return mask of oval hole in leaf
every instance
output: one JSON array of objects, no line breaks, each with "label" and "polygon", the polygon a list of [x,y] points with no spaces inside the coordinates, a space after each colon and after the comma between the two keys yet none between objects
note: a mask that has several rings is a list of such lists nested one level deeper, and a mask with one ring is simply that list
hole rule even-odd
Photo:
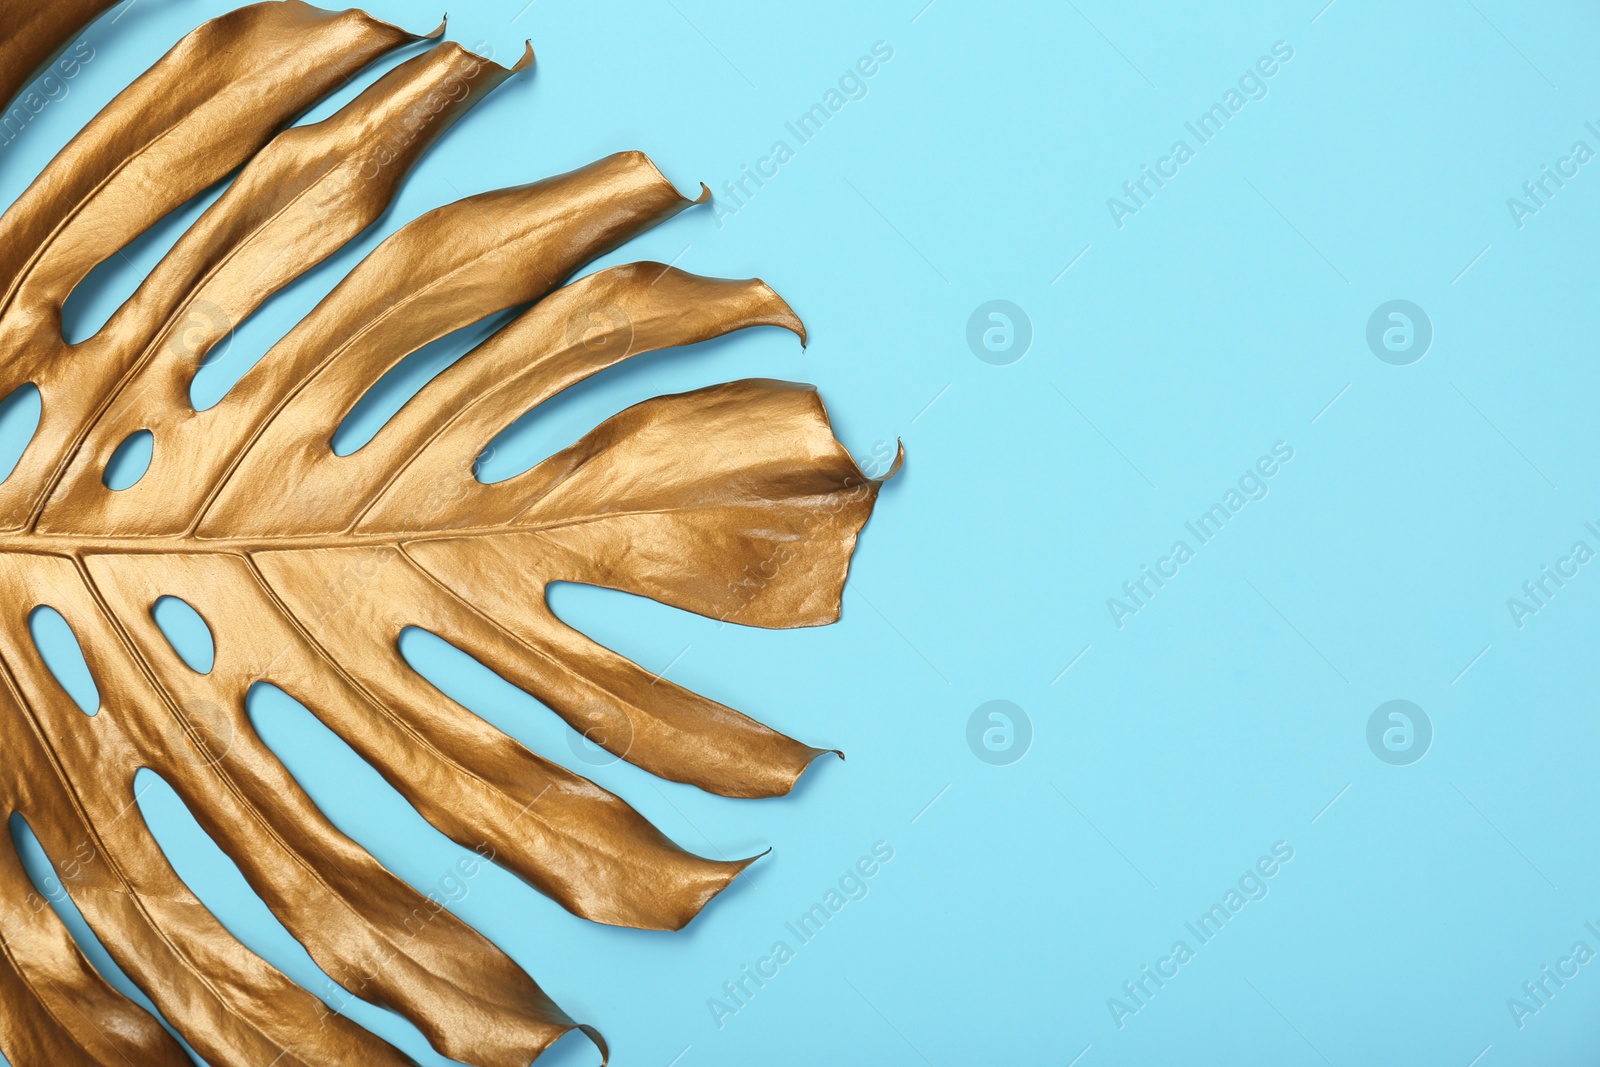
[{"label": "oval hole in leaf", "polygon": [[35,435],[42,411],[42,400],[37,386],[27,382],[0,401],[0,482],[9,477]]},{"label": "oval hole in leaf", "polygon": [[117,447],[107,464],[103,476],[103,482],[107,488],[117,491],[125,490],[138,482],[147,471],[153,455],[154,437],[149,429],[142,429],[131,434]]},{"label": "oval hole in leaf", "polygon": [[201,674],[209,674],[213,668],[215,655],[214,638],[204,618],[187,602],[175,596],[165,595],[157,599],[151,610],[151,615],[176,654],[193,670]]},{"label": "oval hole in leaf", "polygon": [[59,612],[48,606],[40,605],[29,615],[29,629],[34,643],[51,674],[86,715],[95,715],[101,706],[100,696],[74,632]]}]

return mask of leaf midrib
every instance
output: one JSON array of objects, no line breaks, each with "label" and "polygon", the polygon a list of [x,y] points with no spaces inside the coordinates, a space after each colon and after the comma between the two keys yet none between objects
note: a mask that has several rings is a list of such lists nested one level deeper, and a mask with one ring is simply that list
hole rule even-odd
[{"label": "leaf midrib", "polygon": [[617,510],[536,524],[506,524],[420,532],[415,534],[386,531],[367,534],[346,532],[224,538],[201,538],[188,534],[162,534],[113,537],[66,533],[0,534],[0,554],[54,555],[75,558],[88,555],[204,555],[227,554],[245,556],[266,552],[385,547],[402,550],[409,545],[450,540],[543,533],[593,523],[653,515],[680,515],[716,508],[750,506],[746,501],[706,501],[685,507]]}]

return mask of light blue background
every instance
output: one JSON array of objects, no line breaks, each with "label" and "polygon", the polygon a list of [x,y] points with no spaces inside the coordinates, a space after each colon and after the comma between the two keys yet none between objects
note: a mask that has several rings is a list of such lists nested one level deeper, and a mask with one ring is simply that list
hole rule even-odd
[{"label": "light blue background", "polygon": [[[1600,162],[1589,165],[1519,230],[1505,203],[1600,121],[1600,14],[1591,3],[1484,0],[992,5],[953,0],[794,5],[486,0],[452,12],[450,37],[512,57],[531,36],[540,63],[479,107],[424,161],[381,224],[242,329],[211,386],[241,373],[381,237],[434,205],[641,147],[685,190],[738,178],[878,40],[894,58],[736,214],[693,210],[602,262],[655,258],[703,274],[765,277],[806,319],[811,347],[771,329],[646,362],[574,391],[505,445],[524,464],[565,445],[605,416],[649,396],[752,375],[817,383],[843,442],[860,457],[903,437],[910,457],[863,536],[838,626],[794,633],[740,630],[615,593],[562,586],[552,596],[560,615],[648,667],[850,758],[819,763],[790,799],[739,803],[576,758],[560,720],[449,650],[409,641],[405,651],[441,686],[537,750],[612,787],[685,846],[712,856],[774,851],[681,935],[616,930],[580,922],[501,871],[480,874],[456,909],[520,961],[571,1014],[604,1029],[623,1067],[845,1063],[1582,1065],[1600,1053],[1600,965],[1587,966],[1519,1030],[1506,1002],[1600,923],[1600,791],[1594,789],[1600,565],[1590,564],[1519,630],[1505,604],[1600,519],[1594,244],[1600,233]],[[413,885],[434,885],[459,855],[305,711],[268,695],[253,708],[266,738],[338,823]],[[86,32],[97,57],[0,158],[0,199],[9,202],[76,127],[221,0],[134,0]],[[250,946],[320,993],[321,977],[170,795],[156,786],[140,802],[185,879]],[[1295,458],[1121,630],[1105,603],[1280,440]],[[879,840],[895,859],[737,1014],[718,1026],[707,1004]],[[1295,858],[1121,1030],[1106,1003],[1159,957],[1263,854],[1282,840]],[[1245,74],[1279,40],[1294,59],[1120,230],[1105,204]],[[1372,309],[1397,297],[1424,307],[1436,332],[1427,357],[1408,367],[1380,362],[1364,341]],[[1425,759],[1401,768],[1377,760],[1364,736],[1372,709],[1396,697],[1420,704],[1436,732]],[[967,748],[967,717],[989,699],[1013,700],[1032,719],[1032,750],[1010,767],[985,764]],[[994,367],[968,350],[967,317],[991,298],[1024,307],[1035,339],[1019,363]],[[73,312],[76,330],[101,322],[178,233],[169,225],[98,276]],[[422,31],[437,22],[438,4],[373,0],[373,12]],[[392,1016],[358,1014],[427,1064],[443,1062]],[[410,388],[464,349],[468,336],[412,362]],[[592,1049],[568,1039],[546,1063],[591,1063]]]}]

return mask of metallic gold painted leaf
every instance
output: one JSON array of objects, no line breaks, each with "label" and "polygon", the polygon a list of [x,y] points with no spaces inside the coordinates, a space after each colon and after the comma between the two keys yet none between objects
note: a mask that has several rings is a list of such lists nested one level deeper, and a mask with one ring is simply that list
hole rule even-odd
[{"label": "metallic gold painted leaf", "polygon": [[[89,964],[47,903],[38,897],[15,851],[0,847],[0,899],[5,902],[4,922],[6,951],[0,958],[0,1042],[13,1064],[91,1064],[125,1062],[136,1067],[164,1067],[188,1062],[177,1043],[146,1013],[109,986]],[[9,696],[2,701],[9,711],[16,708]]]},{"label": "metallic gold painted leaf", "polygon": [[[255,732],[244,705],[251,686],[269,682],[303,702],[444,834],[587,920],[648,929],[682,928],[751,861],[704,859],[681,849],[620,798],[533,752],[434,689],[399,654],[400,632],[415,625],[447,639],[541,700],[574,728],[651,773],[735,798],[783,795],[822,750],[649,673],[560,622],[544,603],[551,581],[614,587],[727,621],[767,627],[815,626],[836,620],[849,559],[878,492],[835,439],[814,390],[786,382],[746,380],[636,404],[529,471],[490,485],[477,480],[475,457],[510,422],[574,384],[631,357],[763,325],[806,334],[794,312],[763,282],[705,279],[656,263],[625,264],[568,282],[587,263],[690,205],[642,153],[621,153],[556,178],[466,198],[418,217],[379,245],[212,408],[194,411],[188,388],[205,356],[269,298],[379,219],[415,161],[470,107],[514,71],[444,43],[401,63],[325,121],[284,126],[380,53],[420,39],[356,12],[330,15],[293,0],[246,7],[198,28],[95,118],[0,221],[0,393],[32,381],[44,397],[39,431],[0,491],[0,803],[27,819],[106,951],[211,1064],[400,1064],[408,1061],[241,946],[180,880],[134,809],[133,774],[145,767],[165,780],[313,960],[348,993],[403,1014],[443,1056],[483,1067],[523,1066],[575,1025],[514,962],[433,899],[398,879],[328,819]],[[15,853],[0,844],[0,1046],[16,1063],[181,1064],[185,1056],[163,1027],[103,982],[32,890]],[[62,305],[92,268],[185,201],[241,166],[238,174],[96,336],[72,345],[61,337]],[[331,436],[371,385],[408,355],[461,328],[516,307],[521,315],[427,385],[362,449],[337,457]],[[103,703],[86,717],[58,683],[27,632],[35,606],[50,605],[72,625]],[[161,596],[179,597],[205,617],[215,640],[213,669],[201,675],[178,656],[150,614]],[[113,493],[102,481],[111,454],[136,430],[154,433],[151,465],[134,485]],[[75,3],[0,59],[20,64],[93,12]],[[71,1025],[69,1011],[91,1009],[99,1029]]]},{"label": "metallic gold painted leaf", "polygon": [[47,4],[26,0],[7,0],[0,4],[0,22],[4,27],[4,37],[0,39],[0,108],[7,112],[20,91],[38,77],[74,36],[100,14],[114,5],[118,0],[53,0]]},{"label": "metallic gold painted leaf", "polygon": [[[118,323],[83,345],[68,346],[60,335],[61,310],[74,287],[93,269],[163,217],[252,157],[287,123],[379,56],[417,38],[355,11],[335,14],[289,0],[245,7],[199,27],[106,107],[52,162],[0,221],[0,396],[30,382],[54,399],[43,411],[35,442],[0,488],[0,528],[21,529],[32,520],[58,465],[66,460],[87,421],[132,360],[153,348],[155,329],[179,312],[180,287],[146,285]],[[295,275],[312,265],[301,261]]]}]

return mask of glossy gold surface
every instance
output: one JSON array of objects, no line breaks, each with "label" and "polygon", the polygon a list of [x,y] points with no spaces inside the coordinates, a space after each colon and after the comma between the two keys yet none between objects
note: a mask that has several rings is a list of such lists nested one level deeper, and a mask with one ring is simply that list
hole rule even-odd
[{"label": "glossy gold surface", "polygon": [[[267,681],[304,703],[445,834],[589,920],[646,929],[682,928],[751,861],[707,860],[680,849],[620,798],[530,751],[429,686],[398,653],[400,630],[415,625],[445,638],[541,700],[575,729],[651,773],[731,797],[781,796],[823,752],[655,676],[559,622],[545,604],[546,585],[565,580],[624,590],[719,619],[765,627],[817,626],[837,619],[849,559],[879,491],[835,439],[814,390],[787,382],[747,380],[639,403],[527,472],[491,485],[478,482],[473,462],[493,436],[531,407],[629,357],[767,324],[805,335],[795,313],[762,282],[707,280],[652,262],[615,267],[567,284],[581,266],[690,204],[641,153],[624,153],[531,185],[473,196],[421,216],[384,241],[215,406],[196,413],[188,387],[204,358],[267,299],[376,221],[423,150],[511,71],[451,44],[424,46],[326,121],[285,129],[300,113],[384,53],[420,40],[358,12],[326,13],[294,1],[249,6],[199,28],[105,109],[0,220],[0,395],[34,382],[44,399],[37,433],[0,494],[0,801],[27,820],[107,952],[210,1064],[404,1064],[405,1056],[337,1014],[238,943],[180,881],[143,822],[131,790],[140,767],[162,775],[313,960],[348,992],[404,1014],[443,1056],[483,1067],[522,1067],[575,1025],[516,964],[442,905],[405,884],[334,827],[256,734],[244,709],[247,689]],[[0,848],[0,1046],[16,1065],[187,1063],[169,1034],[93,972],[8,845]],[[241,165],[243,169],[100,332],[76,345],[61,338],[62,304],[92,269],[158,220]],[[529,308],[422,390],[364,448],[341,458],[330,449],[334,430],[369,387],[408,354],[490,313]],[[29,614],[49,604],[72,625],[102,699],[86,717],[50,673],[29,635]],[[29,4],[0,0],[0,19],[25,18],[30,33],[0,48],[15,83],[103,4],[66,4],[42,21]],[[181,597],[205,618],[215,637],[215,666],[200,675],[175,654],[150,615],[159,596]],[[102,482],[110,455],[136,430],[154,433],[153,461],[136,485],[114,492]]]},{"label": "glossy gold surface", "polygon": [[22,88],[44,73],[45,69],[69,42],[93,19],[114,5],[118,0],[8,0],[0,5],[0,108],[9,111]]}]

